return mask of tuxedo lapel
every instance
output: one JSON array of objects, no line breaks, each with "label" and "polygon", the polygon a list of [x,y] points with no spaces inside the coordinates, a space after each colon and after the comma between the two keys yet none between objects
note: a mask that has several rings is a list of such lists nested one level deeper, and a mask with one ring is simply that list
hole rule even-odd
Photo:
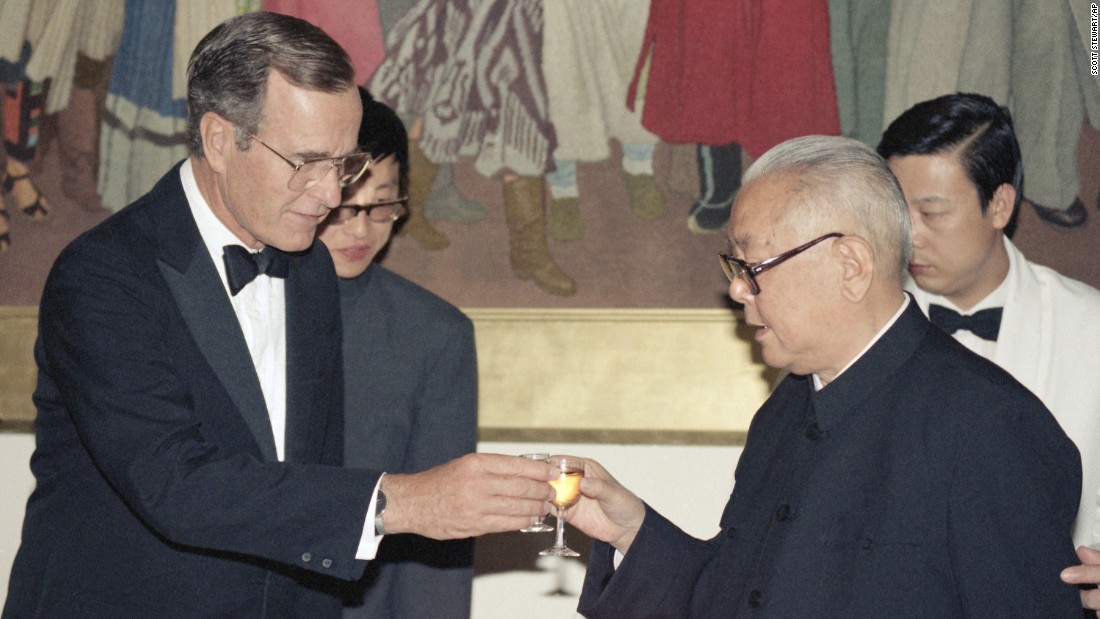
[{"label": "tuxedo lapel", "polygon": [[321,386],[330,384],[324,376],[330,369],[322,367],[321,360],[330,357],[329,342],[340,342],[339,336],[327,332],[333,324],[339,325],[340,306],[323,307],[316,299],[325,297],[320,292],[331,285],[318,281],[318,274],[334,278],[330,267],[324,271],[308,266],[310,252],[327,251],[316,242],[312,250],[291,256],[290,269],[285,285],[287,342],[287,409],[285,459],[289,462],[313,462],[322,448],[325,432],[325,402],[330,401],[334,394],[319,392]]},{"label": "tuxedo lapel", "polygon": [[178,305],[190,332],[247,424],[265,460],[270,461],[278,460],[271,423],[256,372],[238,323],[212,264],[200,256],[193,263],[193,268],[183,273],[175,271],[162,262],[161,270]]},{"label": "tuxedo lapel", "polygon": [[1006,370],[1035,393],[1046,393],[1048,389],[1047,380],[1051,366],[1054,347],[1052,343],[1055,328],[1049,287],[1042,286],[1031,266],[1011,242],[1005,239],[1005,245],[1011,263],[1012,295],[1005,304],[1001,328],[996,351],[992,360]]},{"label": "tuxedo lapel", "polygon": [[158,266],[178,306],[189,331],[248,426],[265,461],[277,461],[277,455],[271,423],[257,375],[241,329],[216,269],[203,244],[180,183],[177,169],[158,184],[153,192],[162,194],[155,198],[163,206],[155,225],[161,244]]}]

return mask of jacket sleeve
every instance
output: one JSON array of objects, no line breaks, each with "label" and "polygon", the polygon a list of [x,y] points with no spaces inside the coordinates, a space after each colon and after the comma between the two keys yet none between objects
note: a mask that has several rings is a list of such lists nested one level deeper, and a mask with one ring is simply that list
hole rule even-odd
[{"label": "jacket sleeve", "polygon": [[588,568],[577,611],[589,619],[615,619],[625,617],[636,619],[681,619],[692,616],[695,598],[709,594],[698,584],[717,553],[711,543],[692,537],[646,505],[646,514],[640,531],[617,569],[613,568],[614,549],[605,543],[593,541]]}]

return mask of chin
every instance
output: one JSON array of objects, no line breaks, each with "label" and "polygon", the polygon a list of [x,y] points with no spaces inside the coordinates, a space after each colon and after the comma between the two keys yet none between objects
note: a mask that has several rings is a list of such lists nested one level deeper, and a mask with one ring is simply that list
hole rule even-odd
[{"label": "chin", "polygon": [[766,346],[762,346],[761,351],[761,357],[766,365],[773,368],[783,370],[789,370],[790,360],[789,358],[782,358],[781,356],[774,353],[770,353]]},{"label": "chin", "polygon": [[946,296],[950,289],[942,282],[938,281],[934,278],[924,277],[913,277],[913,280],[920,289],[926,293],[934,295]]},{"label": "chin", "polygon": [[335,269],[338,276],[343,279],[353,279],[363,274],[369,266],[371,262],[367,262],[363,264],[353,263],[355,264],[343,263],[344,264],[337,263]]},{"label": "chin", "polygon": [[313,234],[296,234],[282,238],[276,239],[271,243],[265,243],[285,252],[291,253],[305,251],[311,247],[314,239]]}]

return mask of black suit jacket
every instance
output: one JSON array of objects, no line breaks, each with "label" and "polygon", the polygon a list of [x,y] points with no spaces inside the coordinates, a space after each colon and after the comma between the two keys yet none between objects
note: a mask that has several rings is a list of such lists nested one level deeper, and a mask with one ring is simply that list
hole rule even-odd
[{"label": "black suit jacket", "polygon": [[1078,452],[1040,401],[997,366],[973,354],[929,323],[913,301],[901,317],[862,358],[823,390],[814,393],[810,376],[788,376],[754,417],[737,470],[734,490],[720,521],[721,531],[709,542],[691,538],[648,507],[643,525],[618,571],[611,571],[611,548],[595,543],[579,608],[586,617],[779,617],[936,617],[1078,617],[1082,614],[1076,589],[1059,581],[1059,570],[1077,562],[1070,536],[1082,480]]},{"label": "black suit jacket", "polygon": [[342,387],[338,296],[331,260],[321,244],[292,258],[286,285],[287,355],[286,462],[278,462],[263,396],[239,325],[210,256],[203,245],[184,194],[177,165],[146,196],[78,238],[61,253],[48,278],[42,298],[35,355],[38,367],[36,449],[31,462],[37,485],[28,502],[21,545],[13,566],[4,617],[221,617],[340,616],[331,578],[356,579],[365,565],[354,558],[377,473],[342,469]]},{"label": "black suit jacket", "polygon": [[[477,371],[473,324],[458,308],[413,283],[375,264],[358,278],[340,281],[344,336],[345,388],[345,465],[394,472],[418,472],[477,450]],[[363,577],[348,591],[345,619],[432,617],[438,619],[470,617],[473,540],[436,541],[413,535],[387,536]]]}]

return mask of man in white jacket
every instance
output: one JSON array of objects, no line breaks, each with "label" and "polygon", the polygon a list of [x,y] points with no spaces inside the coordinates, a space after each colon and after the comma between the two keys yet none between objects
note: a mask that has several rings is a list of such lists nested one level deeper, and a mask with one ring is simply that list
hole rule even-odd
[{"label": "man in white jacket", "polygon": [[[1100,382],[1095,375],[1100,351],[1100,290],[1028,261],[1005,235],[1023,193],[1023,164],[1009,113],[986,96],[956,93],[920,103],[903,113],[887,127],[878,148],[900,183],[912,216],[914,253],[907,288],[932,321],[953,334],[960,343],[1004,368],[1042,400],[1080,450],[1083,472],[1081,502],[1072,537],[1078,546],[1100,544]],[[1088,549],[1078,551],[1085,562],[1100,562],[1100,552],[1093,561]]]}]

